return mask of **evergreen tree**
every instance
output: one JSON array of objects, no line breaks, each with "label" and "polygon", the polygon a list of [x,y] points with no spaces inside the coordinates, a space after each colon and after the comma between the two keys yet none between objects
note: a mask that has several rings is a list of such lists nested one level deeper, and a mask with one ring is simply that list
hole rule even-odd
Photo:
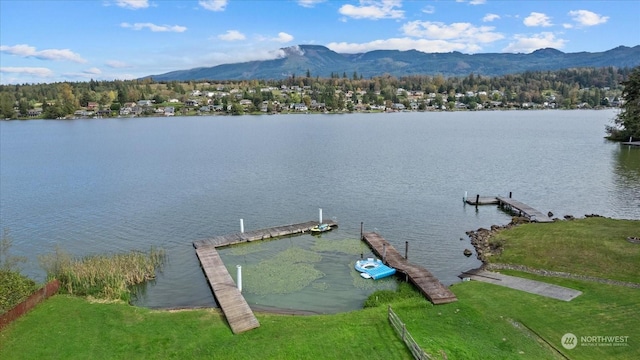
[{"label": "evergreen tree", "polygon": [[15,101],[12,94],[7,92],[3,92],[0,96],[0,119],[10,118],[14,117],[14,107]]},{"label": "evergreen tree", "polygon": [[625,102],[622,107],[622,111],[618,114],[614,122],[616,126],[608,127],[606,131],[610,134],[610,138],[616,140],[626,140],[630,138],[640,139],[640,67],[634,68],[626,81],[622,82],[623,87],[622,96]]}]

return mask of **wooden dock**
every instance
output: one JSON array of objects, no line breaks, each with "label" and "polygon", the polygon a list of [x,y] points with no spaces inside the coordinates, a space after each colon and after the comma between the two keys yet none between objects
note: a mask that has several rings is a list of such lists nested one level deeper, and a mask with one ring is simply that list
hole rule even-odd
[{"label": "wooden dock", "polygon": [[381,258],[388,265],[394,268],[399,272],[406,274],[408,278],[423,294],[429,301],[436,305],[449,303],[457,301],[456,296],[433,275],[426,269],[418,265],[413,264],[403,257],[400,254],[392,245],[378,234],[374,232],[363,233],[362,238],[369,246],[377,256]]},{"label": "wooden dock", "polygon": [[635,146],[640,146],[640,141],[630,141],[629,142],[625,142],[621,143],[624,145]]},{"label": "wooden dock", "polygon": [[[241,233],[236,233],[228,235],[217,236],[212,238],[195,241],[193,242],[193,246],[197,249],[201,247],[210,246],[218,247],[273,238],[310,232],[311,228],[319,224],[317,221],[310,221],[303,223],[293,224],[263,229]],[[322,222],[327,224],[333,228],[337,227],[337,223],[331,220],[325,220]]]},{"label": "wooden dock", "polygon": [[512,211],[514,210],[520,213],[528,218],[532,221],[543,223],[553,222],[553,219],[539,211],[521,202],[511,198],[501,197],[496,197],[499,202],[498,206],[510,208]]},{"label": "wooden dock", "polygon": [[510,193],[509,197],[489,197],[477,195],[475,198],[469,198],[464,201],[468,204],[477,206],[482,205],[497,205],[519,214],[528,218],[532,221],[544,223],[549,222],[553,222],[553,219],[539,211],[523,203],[512,198]]},{"label": "wooden dock", "polygon": [[204,246],[196,249],[196,253],[211,287],[220,306],[234,334],[241,333],[259,327],[260,325],[248,304],[237,287],[234,281],[226,268],[214,246]]},{"label": "wooden dock", "polygon": [[[218,254],[216,248],[246,242],[269,239],[284,236],[307,233],[318,224],[317,220],[308,222],[281,226],[258,230],[214,237],[192,242],[198,258],[215,297],[227,320],[232,330],[236,334],[259,327],[259,323]],[[327,220],[322,223],[327,223],[333,228],[337,227],[337,222]]]}]

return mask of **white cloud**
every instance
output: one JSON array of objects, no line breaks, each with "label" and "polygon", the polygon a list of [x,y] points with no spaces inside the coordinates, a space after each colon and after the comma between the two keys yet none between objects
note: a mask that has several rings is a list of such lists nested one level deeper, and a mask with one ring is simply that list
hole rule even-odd
[{"label": "white cloud", "polygon": [[148,0],[116,0],[115,2],[117,6],[130,9],[140,9],[149,7],[149,5]]},{"label": "white cloud", "polygon": [[316,6],[314,5],[327,1],[325,0],[298,0],[297,2],[300,6],[310,8]]},{"label": "white cloud", "polygon": [[125,22],[121,23],[121,27],[126,28],[130,28],[134,30],[141,30],[146,28],[153,32],[176,32],[180,33],[186,31],[187,27],[175,25],[174,26],[164,25],[156,25],[152,23],[138,23],[130,24]]},{"label": "white cloud", "polygon": [[356,19],[396,19],[404,17],[404,11],[395,9],[401,7],[401,0],[360,0],[358,6],[347,4],[340,7],[339,12],[341,14]]},{"label": "white cloud", "polygon": [[[468,1],[470,5],[481,5],[486,3],[486,0],[470,0]],[[456,2],[461,3],[467,2],[467,0],[456,0]]]},{"label": "white cloud", "polygon": [[85,63],[88,61],[84,59],[78,54],[68,49],[47,49],[38,51],[35,47],[23,44],[12,46],[6,46],[4,45],[0,46],[0,52],[8,53],[9,54],[24,57],[32,57],[44,60],[65,60],[80,63]]},{"label": "white cloud", "polygon": [[576,23],[580,26],[593,26],[605,23],[608,21],[609,17],[600,15],[587,10],[576,10],[574,11],[570,11],[569,14]]},{"label": "white cloud", "polygon": [[249,52],[244,46],[239,48],[225,48],[225,52],[220,52],[210,53],[202,56],[202,61],[213,66],[221,64],[237,63],[253,61],[258,61],[271,60],[284,57],[285,53],[280,49],[275,50],[263,48],[253,48]]},{"label": "white cloud", "polygon": [[224,41],[237,41],[246,39],[245,35],[240,32],[236,30],[229,30],[224,34],[218,35],[217,38]]},{"label": "white cloud", "polygon": [[8,73],[21,74],[30,75],[38,77],[49,77],[53,76],[53,72],[50,69],[42,67],[0,67],[0,73]]},{"label": "white cloud", "polygon": [[105,65],[111,68],[126,68],[131,66],[126,63],[121,61],[115,60],[109,60],[105,62]]},{"label": "white cloud", "polygon": [[228,4],[228,0],[200,0],[198,3],[201,7],[207,10],[214,11],[224,11],[227,4]]},{"label": "white cloud", "polygon": [[440,22],[420,21],[412,21],[403,25],[402,29],[406,35],[414,37],[442,40],[450,40],[458,42],[462,42],[475,43],[473,42],[488,43],[493,42],[504,38],[504,35],[493,31],[495,27],[487,26],[481,26],[479,27],[469,23],[453,23],[448,25]]},{"label": "white cloud", "polygon": [[82,72],[85,74],[98,75],[102,73],[103,72],[99,69],[95,67],[92,68],[88,69],[87,69]]},{"label": "white cloud", "polygon": [[515,35],[514,37],[515,41],[510,43],[502,52],[517,53],[529,53],[542,48],[554,48],[559,49],[563,48],[567,41],[563,39],[557,39],[553,33],[549,32],[543,32],[529,37],[522,35]]},{"label": "white cloud", "polygon": [[421,11],[424,13],[429,14],[434,14],[435,12],[435,7],[431,5],[428,5],[421,9]]},{"label": "white cloud", "polygon": [[416,50],[427,53],[446,52],[456,51],[472,53],[480,50],[479,46],[473,43],[459,43],[441,40],[414,39],[406,37],[404,38],[395,38],[380,40],[376,40],[365,43],[348,43],[344,42],[338,43],[330,43],[325,45],[330,49],[339,53],[362,53],[375,50],[387,50],[391,49],[404,51],[409,50]]},{"label": "white cloud", "polygon": [[492,21],[500,19],[500,16],[496,14],[489,13],[485,15],[482,20],[484,22],[492,22]]},{"label": "white cloud", "polygon": [[529,16],[525,18],[523,22],[525,26],[534,27],[539,27],[537,26],[547,27],[552,26],[550,19],[546,14],[542,13],[535,12],[531,12]]},{"label": "white cloud", "polygon": [[286,43],[291,41],[295,38],[291,35],[283,32],[279,32],[278,35],[278,37],[273,39],[273,41],[284,43]]}]

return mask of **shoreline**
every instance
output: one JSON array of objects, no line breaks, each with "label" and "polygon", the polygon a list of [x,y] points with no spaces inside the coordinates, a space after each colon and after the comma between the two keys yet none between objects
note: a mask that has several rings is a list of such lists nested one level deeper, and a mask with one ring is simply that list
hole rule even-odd
[{"label": "shoreline", "polygon": [[[494,271],[501,270],[512,270],[547,277],[555,277],[594,282],[611,285],[623,286],[633,288],[640,289],[640,283],[628,282],[590,276],[550,270],[533,268],[524,265],[505,263],[495,263],[487,261],[489,256],[498,255],[502,252],[504,242],[502,241],[491,243],[491,238],[503,230],[510,229],[519,225],[532,222],[523,217],[513,217],[511,221],[505,225],[492,225],[490,229],[482,228],[466,232],[476,252],[477,259],[481,261],[482,265],[476,269],[471,269],[467,271],[480,270]],[[555,217],[553,221],[571,221],[577,219],[570,215],[565,215],[563,220]],[[584,218],[597,217],[604,217],[596,214],[585,215]],[[635,243],[631,237],[626,240]],[[466,273],[462,273],[461,278]]]}]

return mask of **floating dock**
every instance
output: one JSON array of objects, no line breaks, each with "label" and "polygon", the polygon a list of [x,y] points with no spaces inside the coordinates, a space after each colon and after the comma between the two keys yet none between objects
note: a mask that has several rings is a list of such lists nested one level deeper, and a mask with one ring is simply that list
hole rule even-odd
[{"label": "floating dock", "polygon": [[431,302],[436,305],[449,303],[457,301],[456,297],[450,289],[442,284],[439,280],[426,269],[418,265],[413,264],[403,257],[400,254],[392,245],[378,234],[374,232],[362,233],[362,240],[366,242],[376,255],[383,260],[384,263],[394,268],[399,272],[406,274],[408,278],[422,293]]},{"label": "floating dock", "polygon": [[635,146],[640,146],[640,141],[630,141],[629,142],[625,142],[621,143],[624,145]]},{"label": "floating dock", "polygon": [[468,204],[477,206],[482,205],[492,205],[494,204],[528,218],[532,221],[543,223],[553,222],[553,219],[547,215],[535,209],[530,206],[510,197],[482,197],[478,195],[474,198],[469,198],[464,201]]},{"label": "floating dock", "polygon": [[[193,242],[196,253],[214,295],[234,334],[241,333],[259,327],[259,323],[218,254],[216,248],[236,244],[310,232],[311,228],[319,224],[316,220],[303,223],[287,225],[252,231],[214,237]],[[337,227],[337,223],[332,220],[322,221],[332,228]]]}]

